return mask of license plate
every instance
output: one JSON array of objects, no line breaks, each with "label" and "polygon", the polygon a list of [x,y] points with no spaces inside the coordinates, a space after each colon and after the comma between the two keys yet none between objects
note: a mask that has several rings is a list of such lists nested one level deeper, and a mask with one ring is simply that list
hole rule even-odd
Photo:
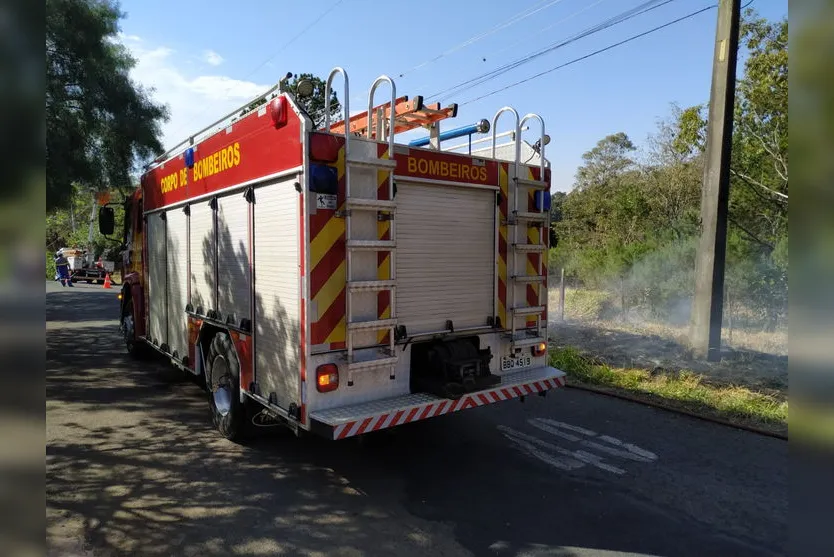
[{"label": "license plate", "polygon": [[524,356],[514,357],[502,357],[501,364],[501,370],[505,371],[523,368],[528,367],[532,365],[532,357],[528,355]]}]

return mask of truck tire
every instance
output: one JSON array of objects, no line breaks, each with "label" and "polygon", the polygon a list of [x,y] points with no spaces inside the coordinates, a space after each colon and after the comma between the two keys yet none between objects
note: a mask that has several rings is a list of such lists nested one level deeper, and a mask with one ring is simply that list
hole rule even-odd
[{"label": "truck tire", "polygon": [[133,304],[131,299],[127,298],[125,301],[123,313],[121,320],[120,326],[127,351],[131,357],[137,360],[143,360],[147,358],[150,352],[146,344],[142,340],[135,337],[135,325],[133,313]]},{"label": "truck tire", "polygon": [[240,402],[240,367],[236,352],[230,337],[227,332],[219,332],[211,339],[206,376],[209,403],[214,425],[223,437],[231,441],[237,441],[243,437],[246,420],[246,406]]}]

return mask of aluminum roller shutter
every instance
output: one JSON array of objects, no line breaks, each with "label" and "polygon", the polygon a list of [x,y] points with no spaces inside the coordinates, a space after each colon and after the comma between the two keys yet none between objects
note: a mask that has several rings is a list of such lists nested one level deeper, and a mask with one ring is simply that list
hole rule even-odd
[{"label": "aluminum roller shutter", "polygon": [[195,310],[202,308],[204,314],[211,309],[215,309],[215,253],[214,212],[207,201],[195,203],[190,206],[190,240],[189,255],[190,259],[191,303]]},{"label": "aluminum roller shutter", "polygon": [[397,195],[396,232],[397,247],[396,274],[397,279],[396,310],[399,325],[405,325],[410,335],[446,329],[446,320],[452,320],[456,329],[486,325],[488,317],[494,314],[495,240],[495,192],[491,190],[410,183],[399,183]]},{"label": "aluminum roller shutter", "polygon": [[233,316],[233,323],[239,326],[241,319],[250,317],[250,284],[249,205],[241,191],[218,199],[217,226],[218,309],[224,322],[228,316]]},{"label": "aluminum roller shutter", "polygon": [[180,360],[188,354],[187,345],[187,317],[186,312],[188,279],[187,274],[188,253],[187,234],[187,215],[179,208],[168,212],[166,216],[167,248],[167,289],[168,343],[172,353],[176,352],[177,356]]},{"label": "aluminum roller shutter", "polygon": [[275,392],[279,407],[287,408],[291,402],[299,403],[300,292],[299,263],[299,195],[293,185],[297,178],[293,177],[255,189],[254,250],[255,287],[256,291],[255,338],[256,365],[255,376],[265,396]]},{"label": "aluminum roller shutter", "polygon": [[152,341],[160,345],[168,343],[167,330],[166,278],[167,273],[166,254],[166,223],[161,217],[160,213],[148,214],[146,227],[148,251],[148,289],[149,311],[149,324],[148,335]]}]

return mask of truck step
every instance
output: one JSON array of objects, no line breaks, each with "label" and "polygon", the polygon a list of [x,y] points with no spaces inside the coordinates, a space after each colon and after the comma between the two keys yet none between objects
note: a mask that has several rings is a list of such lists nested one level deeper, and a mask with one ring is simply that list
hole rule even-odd
[{"label": "truck step", "polygon": [[347,366],[348,370],[352,372],[383,367],[387,367],[395,365],[398,360],[397,356],[387,355],[379,358],[348,361]]},{"label": "truck step", "polygon": [[513,347],[524,347],[533,346],[542,343],[546,343],[546,339],[542,337],[529,337],[525,336],[520,338],[512,339],[512,343]]},{"label": "truck step", "polygon": [[516,182],[517,186],[528,187],[533,189],[542,190],[546,190],[549,186],[548,182],[540,180],[535,180],[520,178],[513,178]]},{"label": "truck step", "polygon": [[525,283],[544,282],[548,277],[544,275],[520,275],[512,277],[512,280],[519,283]]},{"label": "truck step", "polygon": [[359,331],[378,330],[391,328],[397,325],[397,319],[395,318],[366,321],[352,321],[347,323],[348,330],[353,331]]},{"label": "truck step", "polygon": [[514,249],[519,252],[543,252],[548,248],[542,244],[513,244]]},{"label": "truck step", "polygon": [[519,307],[511,308],[511,310],[515,316],[535,315],[544,313],[547,307],[543,306],[531,306],[529,307]]},{"label": "truck step", "polygon": [[396,208],[396,201],[359,198],[348,198],[346,201],[346,205],[348,209],[375,211],[394,211]]},{"label": "truck step", "polygon": [[396,166],[396,161],[389,159],[371,158],[351,157],[346,160],[347,165],[368,168],[375,168],[380,170],[393,171]]},{"label": "truck step", "polygon": [[367,292],[372,291],[383,291],[393,289],[396,285],[396,280],[369,280],[367,281],[349,281],[346,287],[352,291],[363,291]]},{"label": "truck step", "polygon": [[346,242],[347,248],[356,250],[377,251],[388,251],[396,248],[396,242],[392,240],[349,240]]},{"label": "truck step", "polygon": [[514,212],[515,221],[536,222],[545,222],[548,217],[548,213],[546,212],[541,213],[533,212]]}]

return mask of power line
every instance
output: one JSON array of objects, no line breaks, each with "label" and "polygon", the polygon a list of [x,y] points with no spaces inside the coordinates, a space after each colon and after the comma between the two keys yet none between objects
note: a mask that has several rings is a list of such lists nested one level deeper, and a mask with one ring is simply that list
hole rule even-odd
[{"label": "power line", "polygon": [[578,11],[562,19],[548,25],[542,28],[533,34],[522,38],[510,44],[504,48],[492,54],[491,56],[496,56],[514,48],[520,44],[528,41],[533,37],[537,36],[544,32],[581,14],[605,1],[606,0],[597,0],[597,1],[584,7]]},{"label": "power line", "polygon": [[[279,54],[330,13],[337,7],[345,1],[343,0],[338,0],[323,12],[313,21],[304,28],[285,43],[275,52],[256,67],[240,79],[234,81],[242,81],[248,79],[259,70],[270,62]],[[214,104],[208,104],[201,113],[193,118],[186,124],[177,129],[172,135],[178,135],[185,127],[190,127],[196,118],[202,116],[207,113],[210,108],[213,108]],[[231,92],[235,85],[233,85],[223,92],[223,96]]]},{"label": "power line", "polygon": [[459,104],[459,106],[464,106],[527,82],[578,62],[589,58],[660,30],[705,12],[717,8],[713,5],[701,9],[646,31],[605,47],[583,56],[577,58],[511,84],[475,98]]},{"label": "power line", "polygon": [[[459,50],[461,50],[477,42],[534,14],[563,1],[564,0],[540,0],[538,3],[517,13],[504,22],[478,34],[474,35],[468,39],[450,48],[436,56],[397,74],[398,78],[402,78],[416,70],[434,63],[443,58]],[[356,101],[364,98],[368,91],[368,89],[362,93],[358,94],[351,98],[351,101]]]},{"label": "power line", "polygon": [[582,31],[566,39],[552,43],[546,47],[485,73],[460,83],[429,96],[429,98],[442,97],[441,100],[457,95],[476,86],[491,80],[506,72],[521,66],[537,58],[589,36],[624,22],[677,0],[650,0],[635,7],[620,13]]},{"label": "power line", "polygon": [[496,26],[485,32],[478,34],[430,59],[423,62],[397,75],[401,78],[420,68],[435,62],[444,57],[468,46],[484,38],[493,34],[545,9],[563,1],[564,0],[551,0],[542,6],[538,6],[543,2],[521,11],[503,23]]}]

